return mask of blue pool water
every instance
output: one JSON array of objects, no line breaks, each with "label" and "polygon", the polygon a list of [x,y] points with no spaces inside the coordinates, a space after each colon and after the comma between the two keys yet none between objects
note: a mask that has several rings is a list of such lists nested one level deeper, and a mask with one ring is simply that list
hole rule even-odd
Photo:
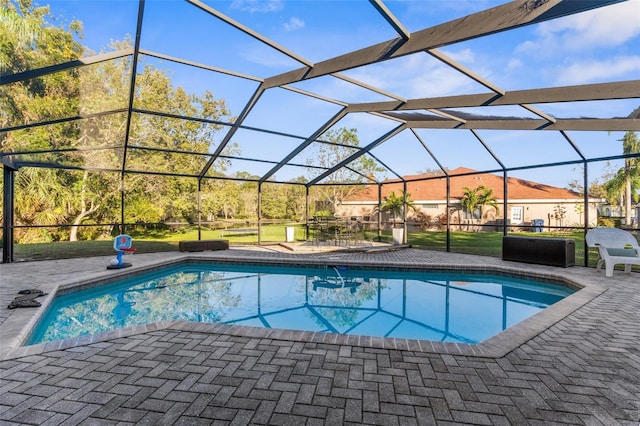
[{"label": "blue pool water", "polygon": [[406,272],[351,269],[340,267],[304,268],[207,264],[184,264],[117,281],[109,284],[57,296],[33,332],[27,344],[34,344],[167,320],[181,320],[374,336],[471,343],[478,343],[506,329],[571,294],[573,290],[563,286],[487,274]]}]

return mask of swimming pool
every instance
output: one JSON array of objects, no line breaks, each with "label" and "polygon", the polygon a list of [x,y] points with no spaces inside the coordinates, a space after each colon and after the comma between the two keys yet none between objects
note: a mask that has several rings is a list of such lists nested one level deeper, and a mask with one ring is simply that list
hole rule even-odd
[{"label": "swimming pool", "polygon": [[60,295],[55,298],[31,334],[27,345],[97,333],[160,321],[179,320],[358,335],[469,343],[479,343],[544,309],[571,294],[573,290],[564,286],[482,273],[411,272],[349,268],[337,266],[317,267],[250,266],[207,263],[188,263],[173,266],[99,286]]}]

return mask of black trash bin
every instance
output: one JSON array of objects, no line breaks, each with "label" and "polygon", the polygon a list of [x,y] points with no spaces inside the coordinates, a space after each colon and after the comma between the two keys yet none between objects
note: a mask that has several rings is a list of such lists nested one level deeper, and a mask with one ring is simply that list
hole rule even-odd
[{"label": "black trash bin", "polygon": [[534,219],[533,218],[532,223],[533,232],[543,232],[544,223],[544,219]]}]

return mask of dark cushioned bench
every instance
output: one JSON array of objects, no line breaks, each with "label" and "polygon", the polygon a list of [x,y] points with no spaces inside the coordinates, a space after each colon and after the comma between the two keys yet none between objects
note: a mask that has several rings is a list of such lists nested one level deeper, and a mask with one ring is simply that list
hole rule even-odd
[{"label": "dark cushioned bench", "polygon": [[502,255],[503,260],[546,265],[553,266],[570,267],[575,265],[575,241],[572,239],[531,237],[523,236],[503,236]]},{"label": "dark cushioned bench", "polygon": [[193,252],[209,250],[225,250],[229,248],[229,241],[225,239],[217,239],[215,240],[188,240],[179,242],[179,251],[182,252],[188,251],[189,252]]}]

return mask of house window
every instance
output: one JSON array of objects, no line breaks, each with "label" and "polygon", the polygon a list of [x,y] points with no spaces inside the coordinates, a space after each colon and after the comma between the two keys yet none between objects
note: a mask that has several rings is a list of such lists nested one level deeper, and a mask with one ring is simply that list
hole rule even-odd
[{"label": "house window", "polygon": [[511,210],[511,224],[521,224],[523,221],[523,215],[524,211],[523,207],[512,207]]}]

